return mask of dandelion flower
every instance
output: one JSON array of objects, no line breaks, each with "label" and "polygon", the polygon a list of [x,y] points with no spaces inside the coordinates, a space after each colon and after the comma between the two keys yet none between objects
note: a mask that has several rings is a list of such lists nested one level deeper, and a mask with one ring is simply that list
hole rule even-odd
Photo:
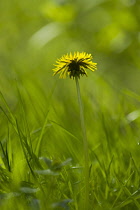
[{"label": "dandelion flower", "polygon": [[79,52],[75,52],[73,56],[70,52],[70,54],[63,55],[61,58],[56,61],[55,69],[53,69],[54,73],[53,75],[60,74],[60,78],[66,78],[67,74],[70,78],[73,78],[74,79],[75,77],[80,78],[80,74],[82,76],[87,75],[86,69],[93,71],[97,69],[97,63],[93,63],[91,54],[88,54],[84,52],[80,53]]},{"label": "dandelion flower", "polygon": [[55,68],[53,69],[54,73],[53,75],[60,74],[60,78],[65,78],[68,76],[71,78],[75,79],[77,92],[78,101],[79,105],[80,113],[81,126],[83,135],[83,147],[85,167],[84,168],[84,174],[85,186],[84,192],[85,196],[84,203],[84,209],[88,209],[89,203],[89,155],[88,142],[86,134],[86,130],[84,116],[83,107],[81,98],[80,87],[79,83],[80,75],[82,76],[87,75],[86,69],[93,71],[97,69],[97,63],[93,63],[91,54],[88,54],[84,52],[80,53],[78,52],[73,53],[75,54],[68,54],[64,55],[59,59],[56,62]]}]

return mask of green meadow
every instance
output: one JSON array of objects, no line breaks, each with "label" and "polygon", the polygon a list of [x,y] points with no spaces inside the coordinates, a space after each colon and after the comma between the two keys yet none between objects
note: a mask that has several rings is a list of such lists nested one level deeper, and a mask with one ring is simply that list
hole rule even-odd
[{"label": "green meadow", "polygon": [[[140,4],[139,0],[35,0],[23,1],[19,0],[1,0],[0,5],[0,122],[0,210],[109,210],[140,210],[140,205],[140,75]],[[86,166],[80,115],[80,110],[78,102],[75,79],[60,79],[58,75],[53,76],[54,65],[59,57],[72,52],[85,52],[93,56],[93,62],[97,63],[97,69],[93,72],[87,69],[88,77],[84,76],[79,79],[88,145],[89,164],[88,169],[88,197],[85,192],[85,179],[84,170]]]}]

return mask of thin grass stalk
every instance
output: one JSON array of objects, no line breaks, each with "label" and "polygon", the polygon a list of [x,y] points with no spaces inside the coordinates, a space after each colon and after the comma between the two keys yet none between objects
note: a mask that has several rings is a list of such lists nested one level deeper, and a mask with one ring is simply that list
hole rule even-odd
[{"label": "thin grass stalk", "polygon": [[83,106],[81,98],[80,88],[79,84],[78,77],[75,77],[77,93],[79,106],[80,112],[80,117],[82,132],[83,136],[83,140],[84,154],[84,170],[85,186],[85,196],[84,209],[87,210],[88,210],[89,202],[89,161],[88,144],[86,132],[85,122],[84,117]]}]

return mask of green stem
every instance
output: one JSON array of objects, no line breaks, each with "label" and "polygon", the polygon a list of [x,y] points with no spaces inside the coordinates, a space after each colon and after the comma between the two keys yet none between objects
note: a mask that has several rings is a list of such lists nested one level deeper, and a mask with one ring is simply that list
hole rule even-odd
[{"label": "green stem", "polygon": [[83,107],[81,97],[80,88],[79,84],[78,77],[75,77],[77,92],[78,100],[80,111],[80,115],[81,125],[83,137],[84,154],[85,167],[84,168],[85,184],[85,198],[84,209],[87,210],[88,210],[89,202],[89,158],[88,147],[88,143],[87,139],[85,123],[84,116]]}]

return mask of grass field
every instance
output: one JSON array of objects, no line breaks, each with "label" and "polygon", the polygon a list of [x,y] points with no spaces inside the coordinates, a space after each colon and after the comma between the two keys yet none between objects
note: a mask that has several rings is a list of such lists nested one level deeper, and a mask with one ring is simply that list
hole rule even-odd
[{"label": "grass field", "polygon": [[[0,209],[5,210],[11,209],[18,210],[49,210],[53,209],[76,210],[115,210],[136,210],[140,209],[140,93],[139,78],[140,74],[139,53],[140,40],[139,35],[139,2],[126,0],[110,1],[49,1],[27,1],[23,2],[16,0],[12,2],[8,0],[0,3],[1,22],[0,56],[0,147]],[[84,155],[84,150],[79,108],[75,81],[69,78],[59,79],[58,75],[52,77],[55,60],[68,52],[90,52],[93,56],[93,62],[97,62],[98,70],[93,72],[88,71],[88,77],[83,77],[79,80],[83,105],[88,144],[89,162],[89,181],[88,208],[85,207],[85,181],[84,170],[85,166]]]}]

